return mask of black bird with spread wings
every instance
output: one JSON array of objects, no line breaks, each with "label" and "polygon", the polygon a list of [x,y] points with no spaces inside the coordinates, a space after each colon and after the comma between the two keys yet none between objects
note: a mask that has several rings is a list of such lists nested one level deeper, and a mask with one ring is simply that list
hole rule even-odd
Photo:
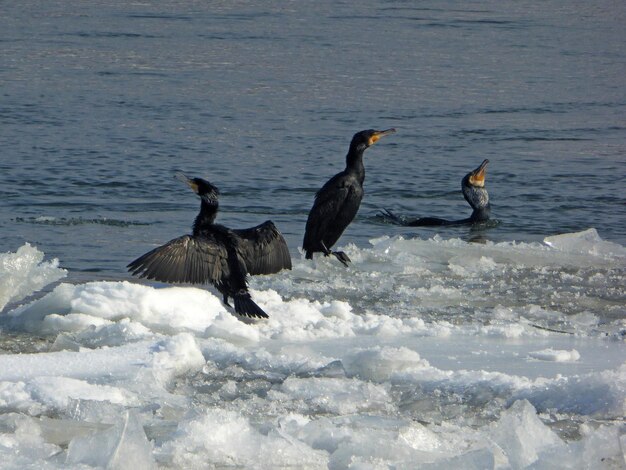
[{"label": "black bird with spread wings", "polygon": [[133,275],[163,282],[172,283],[213,284],[222,295],[225,304],[229,306],[228,297],[233,298],[235,311],[242,316],[265,318],[269,317],[251,298],[247,284],[247,275],[266,274],[276,273],[283,269],[292,269],[291,257],[285,240],[272,221],[267,221],[255,227],[244,229],[232,229],[214,223],[218,210],[218,189],[209,182],[200,178],[190,178],[180,173],[175,176],[190,186],[193,191],[201,198],[201,209],[193,225],[192,234],[178,237],[132,261],[127,267]]},{"label": "black bird with spread wings", "polygon": [[471,216],[467,218],[456,220],[449,220],[436,217],[423,217],[410,219],[397,215],[386,209],[378,214],[387,221],[398,225],[409,226],[439,226],[462,225],[473,225],[487,222],[490,218],[491,209],[489,201],[489,196],[485,184],[486,168],[489,160],[485,159],[480,166],[468,173],[462,180],[462,192],[464,197],[473,210]]},{"label": "black bird with spread wings", "polygon": [[365,177],[365,171],[363,163],[363,155],[364,151],[384,136],[395,132],[395,128],[381,131],[371,130],[360,131],[353,136],[346,159],[346,168],[328,181],[316,194],[314,204],[308,216],[303,243],[303,248],[306,253],[306,259],[312,259],[314,252],[322,252],[326,256],[332,254],[347,267],[350,259],[344,252],[330,250],[356,215],[363,197],[363,184]]}]

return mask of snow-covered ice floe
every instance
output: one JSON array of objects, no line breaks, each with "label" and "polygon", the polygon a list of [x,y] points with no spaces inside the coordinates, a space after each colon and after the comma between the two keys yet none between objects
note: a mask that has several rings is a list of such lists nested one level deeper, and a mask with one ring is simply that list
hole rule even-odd
[{"label": "snow-covered ice floe", "polygon": [[[238,320],[212,290],[130,282],[61,283],[37,299],[1,313],[2,337],[20,337],[26,346],[22,354],[0,354],[0,459],[3,468],[326,468],[471,469],[500,468],[624,468],[626,387],[624,300],[625,255],[623,248],[587,232],[549,237],[545,243],[467,243],[459,240],[384,238],[372,240],[370,248],[344,247],[354,264],[346,270],[331,259],[295,260],[293,271],[251,279],[252,295],[271,318],[255,322]],[[65,275],[55,262],[43,262],[43,254],[27,244],[15,253],[0,254],[3,301],[15,303]],[[37,349],[28,350],[28,338],[39,341]]]},{"label": "snow-covered ice floe", "polygon": [[27,243],[18,249],[16,253],[6,253],[0,254],[0,312],[10,302],[18,302],[49,284],[59,280],[66,276],[66,271],[58,267],[58,260],[43,262],[44,254]]}]

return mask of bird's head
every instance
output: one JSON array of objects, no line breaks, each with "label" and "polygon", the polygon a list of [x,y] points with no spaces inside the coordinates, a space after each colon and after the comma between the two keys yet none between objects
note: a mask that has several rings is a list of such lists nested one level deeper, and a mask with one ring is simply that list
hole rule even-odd
[{"label": "bird's head", "polygon": [[462,181],[462,190],[465,198],[474,209],[484,207],[488,204],[489,201],[488,194],[485,188],[486,165],[490,162],[486,158],[479,167],[465,175]]},{"label": "bird's head", "polygon": [[385,130],[374,130],[372,129],[360,131],[353,136],[351,143],[351,148],[362,148],[363,150],[369,147],[378,141],[382,137],[386,135],[395,133],[397,131],[393,128]]},{"label": "bird's head", "polygon": [[481,188],[484,187],[485,183],[486,167],[490,160],[485,159],[480,166],[466,175],[464,179],[468,185]]},{"label": "bird's head", "polygon": [[219,192],[218,188],[213,185],[208,181],[201,178],[190,178],[182,173],[177,173],[176,178],[186,184],[204,201],[213,205],[217,205],[218,202]]}]

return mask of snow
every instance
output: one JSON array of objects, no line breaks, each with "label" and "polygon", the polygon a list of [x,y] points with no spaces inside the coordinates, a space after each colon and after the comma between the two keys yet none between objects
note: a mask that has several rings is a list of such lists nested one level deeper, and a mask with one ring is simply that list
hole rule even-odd
[{"label": "snow", "polygon": [[[29,244],[1,256],[10,282],[2,285],[2,299],[14,305],[0,314],[1,331],[28,339],[45,338],[48,346],[38,352],[0,355],[0,457],[4,468],[199,468],[216,467],[271,468],[532,468],[624,468],[626,373],[624,330],[624,251],[589,232],[549,237],[544,244],[503,243],[469,244],[459,240],[384,238],[373,240],[369,248],[345,247],[354,264],[348,270],[325,258],[294,260],[294,271],[251,279],[252,296],[271,317],[263,321],[238,320],[211,289],[142,284],[122,280],[56,284],[64,272]],[[46,288],[36,300],[28,301],[29,295]]]},{"label": "snow", "polygon": [[540,360],[549,361],[563,362],[576,361],[580,359],[580,355],[578,351],[574,350],[569,351],[565,350],[556,350],[549,348],[539,351],[534,351],[529,353],[529,357]]}]

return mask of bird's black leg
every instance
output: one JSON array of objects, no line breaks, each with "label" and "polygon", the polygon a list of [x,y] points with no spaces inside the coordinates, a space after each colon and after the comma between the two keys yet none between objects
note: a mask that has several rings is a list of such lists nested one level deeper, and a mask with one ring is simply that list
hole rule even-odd
[{"label": "bird's black leg", "polygon": [[325,256],[329,256],[332,252],[326,246],[322,240],[320,243],[320,244],[322,248],[323,252]]},{"label": "bird's black leg", "polygon": [[223,303],[227,306],[232,308],[233,307],[229,304],[228,300],[228,296],[227,294],[223,294]]},{"label": "bird's black leg", "polygon": [[341,251],[332,251],[327,248],[324,243],[325,242],[320,242],[322,247],[324,251],[325,256],[329,256],[331,254],[335,256],[344,266],[348,267],[348,263],[352,261],[350,259],[348,256],[345,252]]}]

